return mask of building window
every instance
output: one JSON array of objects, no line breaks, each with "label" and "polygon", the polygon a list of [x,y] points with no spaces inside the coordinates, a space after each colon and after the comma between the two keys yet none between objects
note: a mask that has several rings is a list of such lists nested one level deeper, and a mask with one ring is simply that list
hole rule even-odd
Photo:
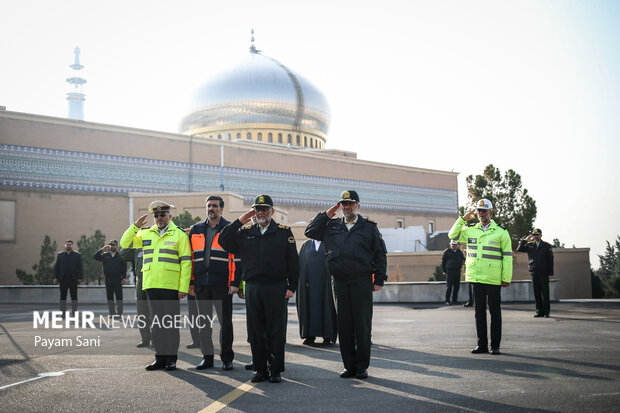
[{"label": "building window", "polygon": [[0,200],[0,242],[8,242],[15,241],[15,232],[16,210],[16,201],[8,200]]},{"label": "building window", "polygon": [[268,134],[268,142],[271,142],[269,143],[273,142],[273,135],[270,131]]},{"label": "building window", "polygon": [[435,223],[433,221],[429,221],[428,224],[428,233],[433,234],[435,230]]},{"label": "building window", "polygon": [[404,219],[397,219],[396,222],[396,228],[404,228]]},{"label": "building window", "polygon": [[241,138],[241,133],[237,133],[236,136],[236,138],[240,140]]},{"label": "building window", "polygon": [[288,142],[286,143],[291,144],[292,144],[292,135],[290,134],[287,135]]},{"label": "building window", "polygon": [[258,137],[258,141],[261,141],[262,143],[262,134],[260,131],[257,136]]},{"label": "building window", "polygon": [[300,135],[296,135],[296,145],[299,146],[301,145],[301,140]]},{"label": "building window", "polygon": [[308,145],[308,143],[307,136],[304,136],[304,147],[307,147]]},{"label": "building window", "polygon": [[247,132],[246,138],[247,140],[251,140],[252,138],[252,134],[251,132]]},{"label": "building window", "polygon": [[222,139],[222,135],[220,134],[218,134],[217,137],[220,141]]},{"label": "building window", "polygon": [[278,133],[278,143],[282,144],[283,143],[282,140],[282,133]]}]

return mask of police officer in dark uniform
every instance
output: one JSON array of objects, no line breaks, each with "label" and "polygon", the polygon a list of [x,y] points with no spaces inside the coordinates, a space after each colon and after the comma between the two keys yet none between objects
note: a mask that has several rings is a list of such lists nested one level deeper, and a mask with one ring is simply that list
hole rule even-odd
[{"label": "police officer in dark uniform", "polygon": [[[334,280],[334,293],[336,300],[338,332],[341,354],[345,369],[339,375],[343,378],[355,377],[365,380],[368,376],[367,369],[370,363],[372,315],[372,292],[380,290],[387,278],[386,269],[387,265],[385,245],[375,222],[369,220],[358,214],[360,208],[358,192],[350,190],[342,193],[339,202],[325,212],[319,213],[309,224],[305,231],[307,237],[323,241],[325,245],[328,269]],[[341,207],[344,217],[336,219],[335,214]]]},{"label": "police officer in dark uniform", "polygon": [[224,228],[221,232],[219,240],[221,246],[228,252],[240,256],[243,273],[242,278],[245,282],[245,297],[253,363],[256,373],[251,382],[260,382],[269,378],[270,382],[276,383],[281,382],[281,373],[284,369],[284,359],[287,312],[287,299],[293,296],[297,286],[299,273],[298,254],[294,237],[289,227],[279,224],[272,220],[273,202],[269,195],[259,195],[255,200],[252,209]]},{"label": "police officer in dark uniform", "polygon": [[536,305],[536,313],[533,317],[549,317],[550,311],[549,282],[549,278],[553,276],[554,270],[553,266],[554,264],[553,254],[551,245],[541,239],[542,235],[541,229],[535,228],[530,235],[520,241],[517,252],[527,252],[529,264],[528,265],[531,276]]}]

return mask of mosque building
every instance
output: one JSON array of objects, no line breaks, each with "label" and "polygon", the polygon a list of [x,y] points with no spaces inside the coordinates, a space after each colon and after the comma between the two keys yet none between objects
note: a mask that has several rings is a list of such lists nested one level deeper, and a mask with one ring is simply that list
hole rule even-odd
[{"label": "mosque building", "polygon": [[[270,194],[276,205],[275,220],[294,227],[299,244],[306,223],[318,212],[334,204],[343,190],[354,189],[360,194],[363,215],[375,220],[381,228],[422,228],[426,234],[449,229],[457,215],[457,173],[382,163],[358,159],[355,152],[329,149],[328,136],[331,113],[327,99],[309,80],[277,60],[264,54],[252,44],[245,61],[208,80],[196,90],[190,109],[180,121],[179,134],[82,121],[84,98],[81,86],[87,81],[76,74],[70,84],[76,88],[67,98],[74,114],[67,119],[0,110],[0,251],[4,262],[0,269],[0,284],[17,284],[16,267],[29,271],[39,259],[41,242],[47,234],[61,247],[66,239],[76,240],[99,229],[110,239],[119,238],[128,225],[144,213],[151,200],[162,199],[173,203],[179,213],[185,210],[204,219],[204,199],[207,194],[221,193],[226,201],[225,218],[232,220],[248,209],[257,194]],[[77,47],[74,65],[81,66]]]}]

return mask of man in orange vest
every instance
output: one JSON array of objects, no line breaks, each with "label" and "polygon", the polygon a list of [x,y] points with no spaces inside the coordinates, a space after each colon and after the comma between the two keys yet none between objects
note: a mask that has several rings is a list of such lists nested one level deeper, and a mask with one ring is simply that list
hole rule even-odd
[{"label": "man in orange vest", "polygon": [[189,290],[190,295],[195,295],[200,319],[200,346],[203,358],[196,368],[200,370],[213,367],[214,363],[214,349],[212,337],[213,307],[215,306],[218,320],[220,324],[220,355],[225,371],[232,370],[234,354],[232,347],[233,339],[232,310],[232,295],[238,292],[241,275],[239,261],[233,254],[229,254],[220,246],[219,241],[220,231],[230,223],[222,217],[224,202],[222,197],[212,195],[206,198],[206,208],[207,218],[191,227],[189,235],[191,244],[193,267]]}]

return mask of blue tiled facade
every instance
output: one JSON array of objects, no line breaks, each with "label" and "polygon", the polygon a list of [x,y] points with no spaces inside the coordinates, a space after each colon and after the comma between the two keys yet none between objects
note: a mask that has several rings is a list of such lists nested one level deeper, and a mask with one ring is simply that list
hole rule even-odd
[{"label": "blue tiled facade", "polygon": [[168,161],[11,145],[0,145],[0,185],[4,187],[29,188],[46,190],[111,193],[144,192],[150,193],[171,192],[215,192],[220,190],[220,177],[223,171],[224,190],[239,193],[249,202],[259,193],[269,193],[278,204],[330,207],[343,189],[356,189],[359,193],[365,208],[387,211],[420,212],[457,214],[457,191],[306,175],[226,167],[222,169],[218,166]]}]

